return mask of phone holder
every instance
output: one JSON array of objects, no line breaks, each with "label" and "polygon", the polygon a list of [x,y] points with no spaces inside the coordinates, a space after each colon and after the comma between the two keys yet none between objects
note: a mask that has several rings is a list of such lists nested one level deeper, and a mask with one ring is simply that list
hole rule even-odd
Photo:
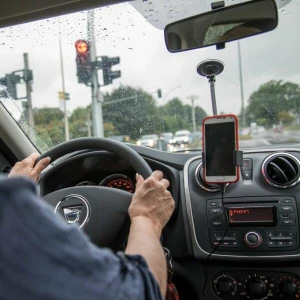
[{"label": "phone holder", "polygon": [[[235,150],[233,153],[233,160],[234,166],[241,167],[243,166],[243,151],[239,150]],[[206,152],[202,151],[202,166],[205,167],[206,167],[206,158],[205,153]]]}]

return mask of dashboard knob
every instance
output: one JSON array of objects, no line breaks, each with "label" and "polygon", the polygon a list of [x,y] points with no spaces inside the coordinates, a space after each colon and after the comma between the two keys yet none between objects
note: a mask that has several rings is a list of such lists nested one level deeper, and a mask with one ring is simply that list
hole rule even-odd
[{"label": "dashboard knob", "polygon": [[253,296],[262,296],[264,295],[266,291],[266,287],[265,283],[261,280],[257,279],[252,279],[248,281],[247,286],[248,292]]},{"label": "dashboard knob", "polygon": [[285,296],[291,296],[295,295],[296,291],[296,286],[293,282],[288,280],[288,281],[281,282],[279,286],[280,292]]},{"label": "dashboard knob", "polygon": [[261,235],[259,233],[255,232],[249,232],[245,235],[244,240],[245,244],[249,247],[251,248],[255,248],[259,246],[261,244],[262,240]]},{"label": "dashboard knob", "polygon": [[229,278],[224,278],[220,280],[217,285],[217,291],[221,293],[222,294],[226,294],[230,293],[233,289],[233,281]]}]

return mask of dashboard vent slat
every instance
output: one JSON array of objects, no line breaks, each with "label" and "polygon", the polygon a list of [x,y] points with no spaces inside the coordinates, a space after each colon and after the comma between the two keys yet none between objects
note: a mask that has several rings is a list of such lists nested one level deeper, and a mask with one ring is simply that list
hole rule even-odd
[{"label": "dashboard vent slat", "polygon": [[262,168],[262,173],[267,183],[274,187],[284,189],[292,187],[299,183],[300,179],[300,162],[298,158],[291,154],[287,153],[275,153],[266,158],[263,163]]}]

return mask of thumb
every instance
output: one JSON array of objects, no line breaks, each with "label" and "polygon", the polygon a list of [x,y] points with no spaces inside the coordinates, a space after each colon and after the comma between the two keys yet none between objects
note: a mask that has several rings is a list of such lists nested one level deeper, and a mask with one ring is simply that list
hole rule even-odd
[{"label": "thumb", "polygon": [[45,158],[39,161],[35,167],[33,171],[35,174],[39,176],[44,169],[49,165],[51,159],[49,158],[51,157],[46,157],[48,158]]},{"label": "thumb", "polygon": [[136,177],[136,189],[137,189],[141,186],[144,181],[143,177],[139,174],[137,172]]}]

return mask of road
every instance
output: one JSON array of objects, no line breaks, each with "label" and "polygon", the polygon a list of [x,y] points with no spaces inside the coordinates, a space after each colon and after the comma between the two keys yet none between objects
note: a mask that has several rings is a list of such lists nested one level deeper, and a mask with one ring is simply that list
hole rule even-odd
[{"label": "road", "polygon": [[240,140],[240,148],[255,147],[265,146],[279,144],[300,143],[300,133],[297,131],[285,131],[282,133],[275,133],[271,130],[268,130],[262,133],[253,134],[251,135],[252,139],[246,140]]},{"label": "road", "polygon": [[[240,148],[264,147],[268,146],[277,145],[281,144],[284,145],[292,143],[300,143],[300,132],[296,131],[285,131],[282,133],[275,133],[271,130],[267,130],[262,133],[251,134],[251,139],[243,140],[239,141]],[[193,145],[169,146],[168,151],[172,152],[183,151],[187,151],[191,148],[196,149],[194,148],[201,148],[201,144],[196,147]]]}]

